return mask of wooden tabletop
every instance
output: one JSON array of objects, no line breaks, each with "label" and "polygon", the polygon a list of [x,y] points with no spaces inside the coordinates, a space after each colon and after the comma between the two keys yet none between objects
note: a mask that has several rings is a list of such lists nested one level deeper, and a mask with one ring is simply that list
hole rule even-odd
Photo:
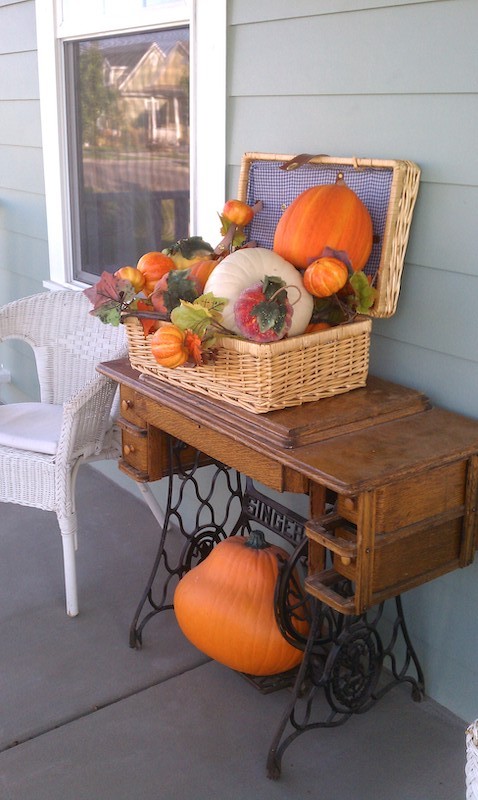
[{"label": "wooden tabletop", "polygon": [[224,435],[225,444],[224,463],[229,462],[227,449],[235,440],[259,453],[264,454],[339,493],[352,496],[360,492],[422,471],[478,453],[478,421],[438,408],[431,408],[428,399],[420,392],[371,376],[364,388],[299,406],[265,414],[254,414],[228,403],[201,395],[140,374],[130,366],[128,358],[99,364],[98,371],[156,401],[160,406],[171,409],[202,426]]}]

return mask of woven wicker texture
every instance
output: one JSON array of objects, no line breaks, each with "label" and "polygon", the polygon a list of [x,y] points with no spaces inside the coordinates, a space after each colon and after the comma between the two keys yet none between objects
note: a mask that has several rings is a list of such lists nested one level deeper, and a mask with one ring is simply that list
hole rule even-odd
[{"label": "woven wicker texture", "polygon": [[238,198],[252,204],[258,200],[263,201],[263,210],[255,216],[247,231],[248,237],[260,246],[272,248],[275,229],[284,209],[302,192],[312,186],[335,183],[338,173],[342,171],[346,183],[360,198],[368,208],[372,218],[374,233],[378,240],[374,245],[368,263],[364,269],[367,274],[378,275],[376,285],[378,296],[369,316],[376,317],[387,317],[396,312],[406,249],[408,242],[411,222],[419,185],[420,170],[414,162],[407,161],[340,158],[318,156],[294,170],[284,171],[278,167],[294,158],[290,155],[247,153],[243,157],[239,182]]},{"label": "woven wicker texture", "polygon": [[112,409],[117,387],[115,382],[97,374],[96,366],[99,362],[124,356],[128,352],[124,329],[105,325],[88,313],[91,308],[90,301],[80,292],[66,290],[38,294],[9,304],[0,309],[0,341],[13,338],[25,341],[34,349],[42,402],[63,405],[62,427],[57,452],[52,456],[0,446],[0,501],[36,507],[56,512],[63,538],[68,614],[77,614],[76,585],[74,563],[69,565],[66,576],[66,561],[71,562],[76,541],[76,520],[74,488],[77,469],[82,461],[118,457],[112,422]]},{"label": "woven wicker texture", "polygon": [[286,339],[270,344],[258,344],[231,337],[223,337],[218,340],[218,356],[214,364],[195,367],[183,366],[176,369],[163,368],[154,360],[148,339],[144,336],[142,326],[136,318],[130,317],[126,321],[129,345],[129,355],[132,366],[142,373],[217,399],[225,400],[255,413],[261,413],[298,405],[348,391],[365,385],[368,373],[371,321],[365,318],[327,330]]},{"label": "woven wicker texture", "polygon": [[478,800],[478,719],[466,729],[466,763],[465,767],[466,789],[466,800]]}]

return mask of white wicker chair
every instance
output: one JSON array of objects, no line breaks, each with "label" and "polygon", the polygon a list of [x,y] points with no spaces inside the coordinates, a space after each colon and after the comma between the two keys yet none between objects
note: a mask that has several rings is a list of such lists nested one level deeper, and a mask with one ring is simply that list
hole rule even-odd
[{"label": "white wicker chair", "polygon": [[88,313],[92,306],[81,291],[62,290],[38,294],[12,302],[0,308],[0,341],[11,338],[21,339],[33,347],[40,386],[40,403],[0,404],[0,500],[56,512],[62,538],[67,615],[76,616],[78,611],[75,553],[77,545],[77,518],[75,508],[75,482],[79,466],[86,461],[119,457],[114,432],[113,419],[116,383],[98,374],[95,367],[100,361],[118,358],[126,354],[127,349],[123,326],[115,327],[103,324]]}]

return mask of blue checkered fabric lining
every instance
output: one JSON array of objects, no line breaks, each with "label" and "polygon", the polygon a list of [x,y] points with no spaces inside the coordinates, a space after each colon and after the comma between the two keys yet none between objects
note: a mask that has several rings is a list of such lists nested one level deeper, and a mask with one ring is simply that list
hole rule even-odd
[{"label": "blue checkered fabric lining", "polygon": [[275,228],[284,210],[297,196],[310,187],[317,185],[335,183],[338,173],[342,172],[346,183],[366,205],[372,217],[374,235],[378,241],[374,243],[370,257],[365,268],[365,273],[374,274],[380,263],[382,244],[386,221],[393,175],[392,168],[365,167],[355,168],[351,165],[315,164],[306,164],[292,171],[286,171],[279,168],[280,162],[258,161],[251,163],[248,178],[247,202],[251,205],[261,199],[263,203],[263,210],[255,216],[246,230],[248,240],[256,242],[258,246],[272,249]]}]

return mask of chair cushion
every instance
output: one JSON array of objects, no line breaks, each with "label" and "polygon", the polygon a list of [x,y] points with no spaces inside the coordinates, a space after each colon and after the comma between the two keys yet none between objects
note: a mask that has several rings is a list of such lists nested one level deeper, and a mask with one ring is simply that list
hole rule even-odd
[{"label": "chair cushion", "polygon": [[52,455],[56,452],[61,428],[63,409],[62,405],[56,405],[38,402],[25,402],[0,405],[0,445],[9,447]]}]

